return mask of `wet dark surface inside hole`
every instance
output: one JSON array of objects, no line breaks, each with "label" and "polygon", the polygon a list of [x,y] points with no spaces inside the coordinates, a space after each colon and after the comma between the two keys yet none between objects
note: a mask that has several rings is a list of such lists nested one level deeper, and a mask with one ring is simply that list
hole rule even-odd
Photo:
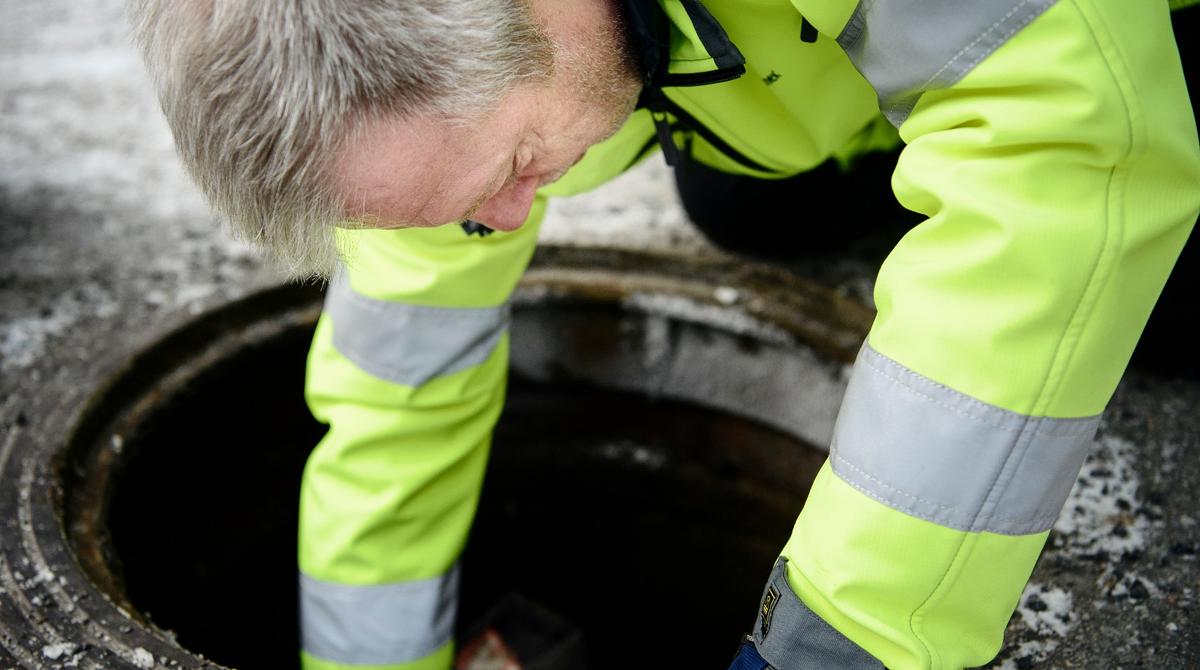
[{"label": "wet dark surface inside hole", "polygon": [[[460,627],[469,625],[509,592],[517,591],[563,616],[582,630],[592,668],[725,667],[740,636],[752,623],[761,586],[824,456],[789,437],[736,417],[688,405],[574,385],[546,385],[511,379],[508,406],[497,430],[483,498],[464,561]],[[304,358],[311,333],[301,329],[261,346],[250,347],[207,372],[125,439],[126,463],[115,482],[108,525],[129,600],[157,624],[176,633],[180,644],[226,666],[249,670],[297,667],[295,542],[296,502],[304,460],[325,429],[310,418],[302,398]]]}]

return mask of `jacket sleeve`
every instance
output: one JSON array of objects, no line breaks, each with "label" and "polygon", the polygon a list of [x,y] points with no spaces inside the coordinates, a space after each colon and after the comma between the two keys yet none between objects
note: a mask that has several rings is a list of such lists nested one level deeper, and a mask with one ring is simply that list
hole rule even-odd
[{"label": "jacket sleeve", "polygon": [[447,670],[451,664],[451,638],[457,594],[457,562],[475,512],[492,430],[503,403],[507,365],[508,299],[533,251],[543,204],[539,199],[531,222],[515,232],[469,238],[458,226],[394,231],[340,231],[350,259],[346,270],[331,282],[308,360],[306,398],[313,415],[331,427],[307,462],[302,482],[299,550],[303,668],[311,670],[366,666],[410,670]]},{"label": "jacket sleeve", "polygon": [[449,670],[458,580],[456,566],[474,516],[493,428],[502,409],[508,360],[508,301],[533,252],[547,196],[572,194],[598,185],[639,159],[652,132],[648,115],[639,112],[614,138],[591,149],[563,180],[541,192],[526,224],[518,231],[470,238],[456,225],[427,229],[341,231],[341,242],[349,260],[344,273],[331,282],[308,359],[305,397],[314,416],[330,429],[308,460],[302,481],[299,550],[303,668],[309,670],[371,667],[377,670]]},{"label": "jacket sleeve", "polygon": [[998,652],[1006,626],[1158,294],[1200,210],[1200,150],[1165,3],[1110,0],[1012,0],[1000,2],[865,0],[855,8],[792,0],[826,35],[835,35],[907,142],[892,181],[901,204],[928,217],[899,243],[881,268],[876,290],[878,316],[853,370],[828,460],[818,477],[766,593],[755,639],[766,660],[781,670],[815,667],[943,669],[982,666]]}]

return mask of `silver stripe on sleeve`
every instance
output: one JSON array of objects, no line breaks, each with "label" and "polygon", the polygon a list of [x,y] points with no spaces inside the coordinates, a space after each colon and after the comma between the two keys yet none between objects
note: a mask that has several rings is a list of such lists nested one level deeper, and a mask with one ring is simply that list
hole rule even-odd
[{"label": "silver stripe on sleeve", "polygon": [[876,90],[882,111],[894,125],[900,126],[908,116],[922,92],[952,86],[1020,30],[1054,4],[1054,0],[860,0],[854,13],[837,40],[856,67]]},{"label": "silver stripe on sleeve", "polygon": [[1100,416],[1060,419],[1024,415],[993,406],[932,381],[864,344],[853,370],[836,425],[830,458],[833,471],[842,479],[865,494],[897,510],[940,525],[965,531],[985,531],[1010,535],[1039,533],[1052,527],[1074,483],[1099,424]]},{"label": "silver stripe on sleeve", "polygon": [[432,654],[451,640],[454,626],[459,578],[457,565],[443,576],[423,580],[375,585],[348,585],[322,581],[300,573],[301,642],[303,650],[314,657],[335,663],[354,665],[384,665],[411,662]]},{"label": "silver stripe on sleeve", "polygon": [[432,379],[451,374],[483,363],[494,350],[508,325],[509,309],[507,304],[495,307],[471,308],[437,307],[379,300],[355,292],[343,275],[331,281],[324,308],[333,323],[333,347],[367,373],[393,383],[414,387],[420,386]]}]

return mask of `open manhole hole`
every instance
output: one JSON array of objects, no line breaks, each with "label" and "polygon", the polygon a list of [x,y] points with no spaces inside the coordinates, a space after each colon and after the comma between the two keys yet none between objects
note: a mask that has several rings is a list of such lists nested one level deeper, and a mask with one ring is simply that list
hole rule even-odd
[{"label": "open manhole hole", "polygon": [[[581,631],[592,668],[715,667],[727,660],[753,617],[761,586],[792,525],[829,440],[849,365],[871,320],[870,310],[779,270],[721,260],[669,258],[623,252],[551,248],[540,251],[514,300],[512,365],[506,409],[497,429],[480,509],[464,559],[460,626],[469,624],[508,593],[518,592],[558,613]],[[197,667],[208,661],[245,670],[297,667],[295,505],[303,463],[325,429],[309,416],[302,397],[304,362],[321,297],[311,289],[287,287],[261,293],[203,316],[135,356],[83,414],[58,461],[61,497],[56,503],[71,551],[102,598],[126,611],[131,620],[71,647],[71,651],[113,643],[128,660],[132,635],[161,664]]]}]

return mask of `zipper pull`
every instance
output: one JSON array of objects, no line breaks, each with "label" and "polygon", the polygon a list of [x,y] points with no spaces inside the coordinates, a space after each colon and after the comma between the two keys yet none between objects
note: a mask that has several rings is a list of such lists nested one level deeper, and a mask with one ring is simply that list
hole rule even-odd
[{"label": "zipper pull", "polygon": [[651,114],[659,142],[662,148],[664,157],[667,165],[673,167],[679,163],[679,150],[676,144],[665,112],[658,110],[652,110]]}]

